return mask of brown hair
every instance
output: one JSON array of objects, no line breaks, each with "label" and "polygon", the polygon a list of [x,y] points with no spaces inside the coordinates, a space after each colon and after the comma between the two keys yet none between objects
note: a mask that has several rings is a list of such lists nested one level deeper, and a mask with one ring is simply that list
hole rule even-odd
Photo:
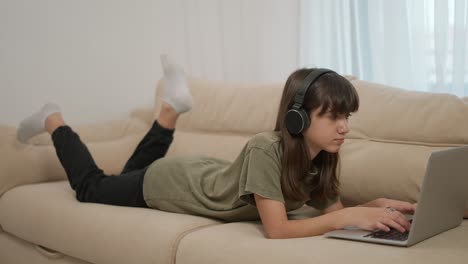
[{"label": "brown hair", "polygon": [[[282,162],[281,183],[283,195],[288,199],[292,201],[298,201],[311,200],[315,202],[322,203],[339,195],[339,182],[336,171],[339,158],[339,153],[330,153],[323,150],[315,157],[312,164],[303,134],[295,135],[291,135],[287,130],[285,126],[285,116],[288,110],[292,108],[296,94],[301,87],[306,76],[311,73],[314,69],[299,69],[291,74],[288,78],[285,85],[282,96],[277,117],[275,131],[280,131],[281,135],[280,145],[283,151]],[[303,107],[310,115],[315,109],[322,108],[318,115],[320,116],[324,115],[326,111],[330,109],[334,115],[348,114],[357,111],[359,107],[359,98],[357,92],[354,87],[347,79],[336,73],[328,73],[321,76],[308,90],[305,96]],[[315,165],[319,173],[315,176],[309,173],[312,165]]]}]

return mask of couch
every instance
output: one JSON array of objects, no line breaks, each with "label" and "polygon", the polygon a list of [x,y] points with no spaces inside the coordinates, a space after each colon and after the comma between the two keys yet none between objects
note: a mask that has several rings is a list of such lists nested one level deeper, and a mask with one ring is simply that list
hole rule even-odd
[{"label": "couch", "polygon": [[[25,145],[15,141],[16,127],[0,125],[0,263],[113,263],[158,263],[163,264],[214,263],[468,263],[468,218],[458,227],[408,248],[404,248],[326,238],[322,236],[291,239],[267,239],[260,221],[228,223],[198,216],[185,215],[144,208],[134,208],[78,202],[52,147],[50,137],[44,133],[33,138]],[[359,93],[361,102],[360,110],[350,118],[351,131],[340,151],[341,158],[338,170],[341,183],[341,199],[345,206],[352,206],[381,197],[417,202],[427,160],[432,151],[468,144],[468,99],[445,94],[435,94],[405,90],[350,78]],[[283,84],[239,84],[189,79],[195,103],[192,111],[180,117],[173,144],[167,156],[202,154],[233,160],[250,137],[256,133],[273,129]],[[154,108],[135,109],[124,119],[73,126],[87,145],[99,166],[110,175],[118,173],[158,113],[160,104],[158,91]],[[305,206],[287,214],[291,220],[321,215],[313,208]]]}]

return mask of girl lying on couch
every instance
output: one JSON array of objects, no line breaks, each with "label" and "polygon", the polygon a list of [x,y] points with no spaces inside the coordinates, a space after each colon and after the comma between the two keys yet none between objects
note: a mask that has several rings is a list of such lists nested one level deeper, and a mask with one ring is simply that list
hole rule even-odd
[{"label": "girl lying on couch", "polygon": [[[300,69],[291,74],[285,84],[274,130],[257,134],[250,139],[233,162],[207,156],[173,157],[164,157],[171,144],[178,116],[191,109],[193,102],[183,70],[163,55],[161,59],[164,72],[164,92],[160,113],[125,165],[120,175],[106,175],[95,163],[90,153],[77,134],[64,121],[59,107],[55,104],[46,104],[38,111],[20,123],[17,136],[19,141],[25,142],[30,138],[45,131],[50,133],[59,159],[67,175],[70,184],[80,202],[87,202],[158,209],[164,211],[202,216],[228,221],[261,220],[268,238],[290,238],[320,235],[332,230],[351,225],[368,230],[389,230],[393,228],[403,232],[410,229],[410,224],[403,214],[414,212],[416,204],[381,198],[356,207],[344,208],[339,198],[339,183],[336,173],[339,151],[349,130],[348,117],[359,109],[359,99],[356,90],[348,80],[333,71],[325,69]],[[305,204],[323,211],[321,216],[299,220],[288,220],[287,212],[299,208]]]}]

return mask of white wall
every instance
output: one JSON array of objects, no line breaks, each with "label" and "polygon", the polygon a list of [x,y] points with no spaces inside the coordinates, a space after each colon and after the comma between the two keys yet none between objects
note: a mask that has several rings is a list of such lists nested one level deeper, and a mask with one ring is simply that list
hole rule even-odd
[{"label": "white wall", "polygon": [[186,73],[203,78],[248,82],[259,82],[284,81],[287,76],[297,65],[297,22],[297,1],[246,0],[238,1],[198,0],[161,1],[93,0],[0,0],[0,124],[16,125],[22,118],[36,110],[45,102],[54,101],[61,105],[67,122],[72,125],[125,117],[131,109],[138,107],[152,107],[154,100],[154,87],[162,73],[159,61],[159,53],[167,52],[186,69]]}]

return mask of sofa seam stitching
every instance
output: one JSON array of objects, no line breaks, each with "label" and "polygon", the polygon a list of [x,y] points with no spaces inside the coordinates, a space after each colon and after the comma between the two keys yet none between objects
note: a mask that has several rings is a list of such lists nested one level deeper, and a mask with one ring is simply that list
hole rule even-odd
[{"label": "sofa seam stitching", "polygon": [[211,226],[220,225],[220,223],[211,223],[213,224],[209,224],[189,229],[181,233],[174,241],[171,247],[172,248],[171,261],[170,263],[175,264],[176,264],[176,258],[180,243],[184,237],[191,233],[195,232],[201,229],[206,228]]}]

